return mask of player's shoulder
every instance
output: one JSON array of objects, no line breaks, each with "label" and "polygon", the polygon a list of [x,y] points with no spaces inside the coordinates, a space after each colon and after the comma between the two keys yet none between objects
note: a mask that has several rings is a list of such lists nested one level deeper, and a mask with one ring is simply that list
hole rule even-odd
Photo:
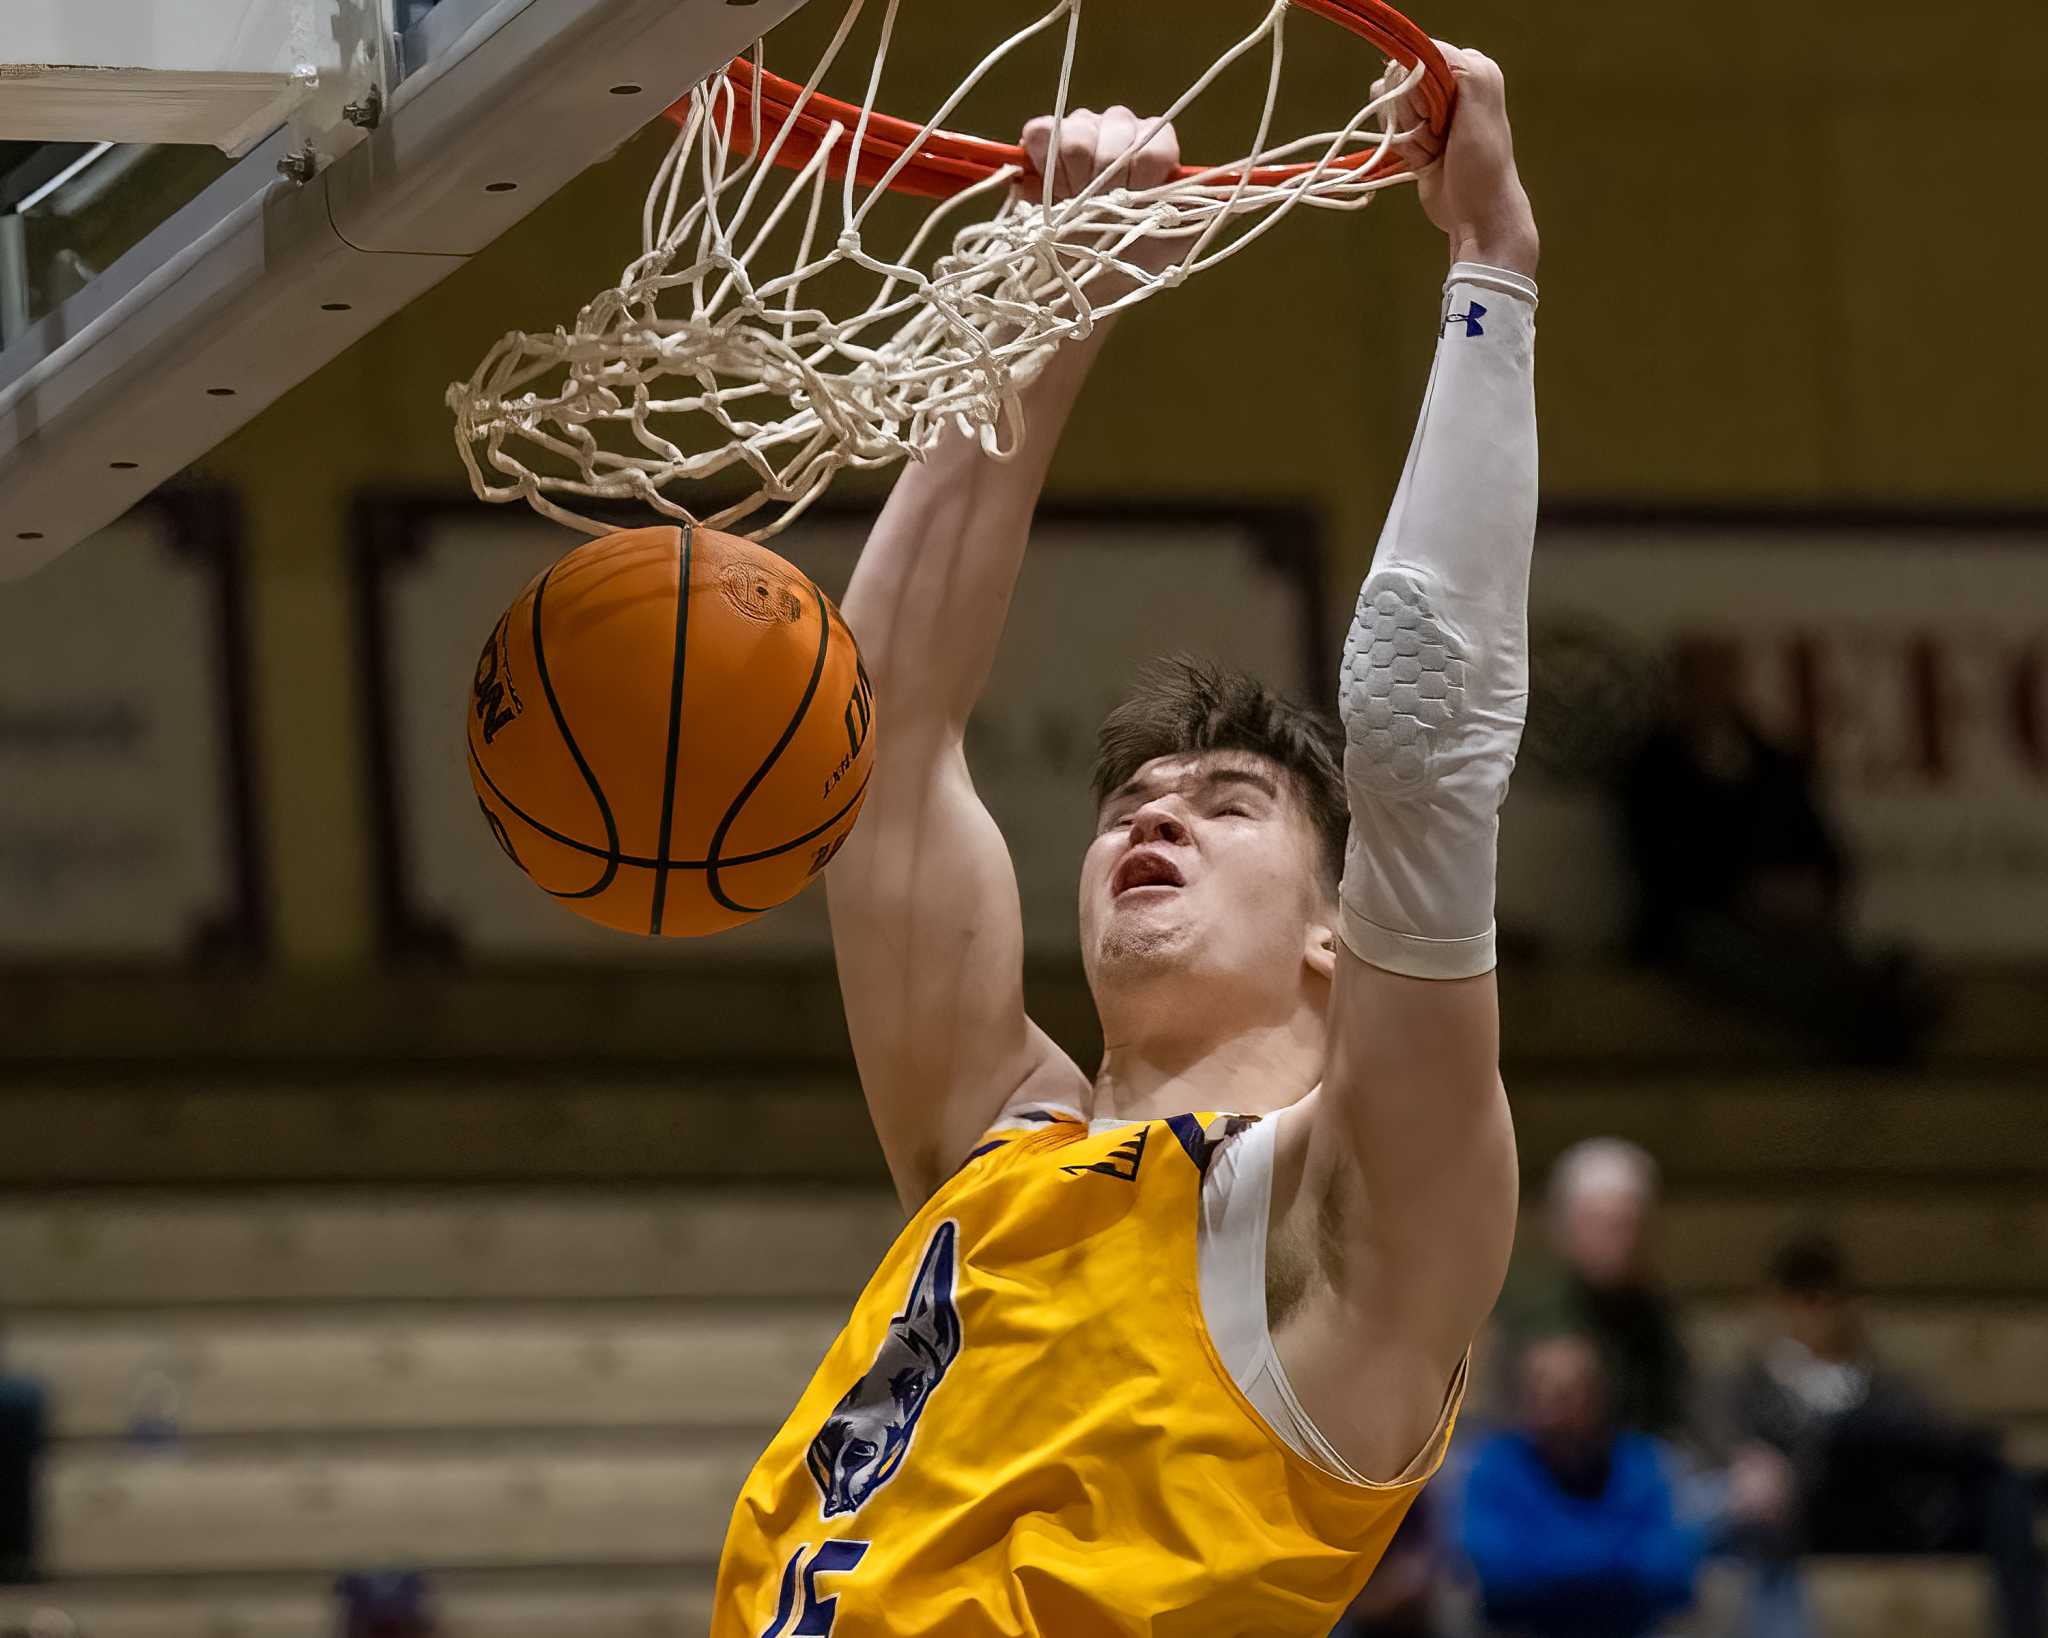
[{"label": "player's shoulder", "polygon": [[1092,1143],[1143,1147],[1152,1128],[1161,1128],[1174,1139],[1200,1172],[1206,1173],[1210,1159],[1229,1142],[1260,1121],[1260,1117],[1214,1112],[1194,1112],[1152,1118],[1095,1116],[1076,1106],[1036,1100],[1011,1105],[983,1132],[962,1163],[962,1169],[984,1157],[1006,1149],[1033,1152]]},{"label": "player's shoulder", "polygon": [[982,1132],[960,1164],[962,1169],[990,1153],[1020,1146],[1070,1142],[1087,1136],[1092,1128],[1088,1111],[1075,1106],[1040,1099],[1016,1102],[1004,1108]]}]

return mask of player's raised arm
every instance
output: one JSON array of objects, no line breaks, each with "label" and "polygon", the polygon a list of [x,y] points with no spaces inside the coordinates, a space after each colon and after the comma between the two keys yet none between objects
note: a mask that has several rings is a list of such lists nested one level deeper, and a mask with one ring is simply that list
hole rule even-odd
[{"label": "player's raised arm", "polygon": [[[1011,460],[994,461],[956,430],[900,478],[862,554],[841,608],[863,651],[877,697],[877,758],[863,815],[828,877],[828,896],[841,989],[865,1096],[900,1196],[914,1206],[948,1176],[1003,1107],[1021,1096],[1085,1107],[1089,1080],[1025,1015],[1022,982],[1023,937],[1017,884],[1005,842],[974,789],[964,753],[965,725],[985,686],[1022,560],[1031,519],[1058,437],[1103,336],[1063,346],[1023,395],[1025,437]],[[1063,195],[1078,190],[1131,147],[1142,132],[1136,116],[1119,107],[1101,116],[1076,110],[1062,122],[1058,152],[1050,152],[1050,121],[1035,121],[1023,137],[1026,150]],[[1127,166],[1130,186],[1161,181],[1178,159],[1170,127],[1152,136]]]},{"label": "player's raised arm", "polygon": [[1362,1388],[1395,1412],[1389,1454],[1397,1465],[1432,1426],[1447,1382],[1498,1292],[1513,1238],[1518,1184],[1511,1122],[1499,1074],[1493,923],[1497,824],[1526,711],[1527,589],[1538,497],[1533,361],[1537,232],[1514,162],[1500,69],[1481,54],[1444,48],[1461,90],[1445,148],[1419,177],[1422,203],[1452,250],[1437,354],[1413,444],[1347,640],[1340,689],[1352,826],[1341,893],[1326,1075],[1310,1126],[1303,1181],[1314,1200],[1347,1203],[1362,1242],[1336,1279],[1337,1301],[1310,1362],[1372,1377]]}]

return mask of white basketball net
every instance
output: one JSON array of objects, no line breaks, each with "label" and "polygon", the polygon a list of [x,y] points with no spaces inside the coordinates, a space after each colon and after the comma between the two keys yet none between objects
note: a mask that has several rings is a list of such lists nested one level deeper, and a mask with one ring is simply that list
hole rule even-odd
[{"label": "white basketball net", "polygon": [[[1423,73],[1410,69],[1336,129],[1278,141],[1271,136],[1291,7],[1279,0],[1157,119],[1175,120],[1233,64],[1263,47],[1268,56],[1266,95],[1247,158],[1139,192],[1111,184],[1115,166],[1075,196],[1055,202],[1051,178],[1018,195],[1014,166],[937,203],[900,249],[886,252],[863,234],[882,191],[991,69],[1029,40],[1065,23],[1052,147],[1066,107],[1083,0],[1064,0],[991,52],[931,116],[876,188],[829,176],[828,160],[861,152],[901,0],[886,0],[880,46],[855,128],[834,124],[801,170],[774,167],[791,125],[765,129],[758,99],[741,125],[736,90],[723,70],[693,89],[691,111],[656,176],[643,210],[643,254],[564,331],[506,334],[468,380],[448,389],[459,449],[478,497],[499,502],[522,498],[548,517],[598,534],[616,526],[578,515],[565,501],[639,501],[670,517],[725,528],[772,504],[780,509],[750,532],[765,539],[796,518],[843,468],[880,466],[930,447],[950,422],[970,431],[997,458],[1015,449],[1023,424],[1017,396],[1061,342],[1087,335],[1095,323],[1238,253],[1300,205],[1355,211],[1408,174],[1392,162],[1391,109]],[[855,264],[874,278],[867,305],[837,316],[804,303],[805,284],[835,264]],[[713,479],[741,467],[752,492],[702,518],[669,491]],[[754,263],[776,228],[802,222],[794,264],[775,272]],[[797,104],[808,103],[867,1],[854,0]],[[1163,272],[1132,260],[1131,246],[1150,235],[1171,241],[1177,253]],[[954,226],[958,212],[994,200],[992,217]],[[1158,121],[1144,123],[1124,157],[1133,157],[1155,133]],[[1273,166],[1298,167],[1279,181],[1249,174]]]}]

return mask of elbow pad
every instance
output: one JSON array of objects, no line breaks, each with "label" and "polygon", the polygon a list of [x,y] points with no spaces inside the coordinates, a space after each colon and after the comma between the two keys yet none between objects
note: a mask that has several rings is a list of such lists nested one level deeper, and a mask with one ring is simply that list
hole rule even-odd
[{"label": "elbow pad", "polygon": [[1528,680],[1527,589],[1536,515],[1537,451],[1533,388],[1534,285],[1513,272],[1460,263],[1447,281],[1442,333],[1417,432],[1344,648],[1339,705],[1346,736],[1344,767],[1352,821],[1340,898],[1340,934],[1359,960],[1415,978],[1474,977],[1493,968],[1497,827],[1526,713]]}]

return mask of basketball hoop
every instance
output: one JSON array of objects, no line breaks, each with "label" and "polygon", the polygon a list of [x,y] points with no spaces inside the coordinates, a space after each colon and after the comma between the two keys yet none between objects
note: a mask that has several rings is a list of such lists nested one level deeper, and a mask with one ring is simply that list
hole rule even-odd
[{"label": "basketball hoop", "polygon": [[[749,532],[766,539],[801,514],[840,470],[881,466],[928,448],[949,422],[969,431],[997,458],[1014,450],[1023,424],[1017,396],[1062,341],[1245,248],[1298,206],[1355,210],[1407,176],[1391,112],[1409,92],[1437,137],[1449,121],[1454,82],[1429,37],[1382,0],[1278,0],[1156,119],[1144,122],[1117,165],[1064,201],[1015,146],[944,129],[962,100],[1004,59],[1033,38],[1065,25],[1052,142],[1065,115],[1083,0],[1061,0],[986,56],[922,124],[878,112],[875,100],[901,0],[886,0],[878,52],[859,105],[817,90],[867,1],[853,0],[817,67],[802,85],[765,71],[757,47],[701,83],[668,112],[680,128],[643,207],[643,253],[564,330],[504,336],[469,379],[448,389],[459,449],[478,497],[499,503],[522,498],[547,517],[597,534],[617,526],[577,515],[572,503],[637,500],[670,517],[727,529],[768,506],[778,509]],[[1305,10],[1366,39],[1402,70],[1339,128],[1279,140],[1272,135],[1289,15]],[[1133,191],[1108,179],[1237,62],[1265,50],[1266,96],[1247,153],[1223,164],[1186,165],[1161,186]],[[888,193],[935,202],[901,247],[887,254],[872,242],[871,209]],[[800,299],[807,282],[849,267],[874,280],[868,301],[836,316]],[[738,468],[752,478],[752,492],[705,518],[668,492]],[[1180,254],[1161,272],[1128,255],[1147,237],[1175,243]],[[775,271],[760,264],[777,229],[799,232],[794,258]],[[956,211],[994,195],[992,215],[952,226]],[[770,202],[770,177],[787,177]]]}]

